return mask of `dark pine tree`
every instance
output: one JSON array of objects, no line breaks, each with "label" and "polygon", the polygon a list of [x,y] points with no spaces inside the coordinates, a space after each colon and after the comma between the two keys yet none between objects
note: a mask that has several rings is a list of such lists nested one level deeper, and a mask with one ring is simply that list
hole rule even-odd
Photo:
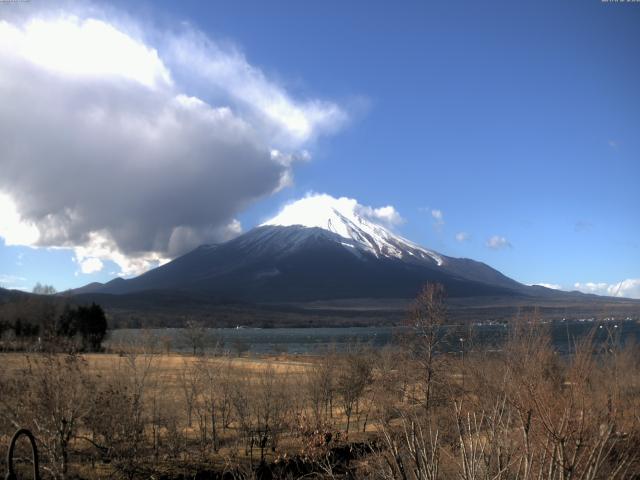
[{"label": "dark pine tree", "polygon": [[75,327],[81,336],[84,350],[95,351],[100,351],[102,342],[106,336],[107,332],[107,322],[105,314],[103,310],[99,305],[93,303],[89,306],[79,306],[76,312],[76,316]]}]

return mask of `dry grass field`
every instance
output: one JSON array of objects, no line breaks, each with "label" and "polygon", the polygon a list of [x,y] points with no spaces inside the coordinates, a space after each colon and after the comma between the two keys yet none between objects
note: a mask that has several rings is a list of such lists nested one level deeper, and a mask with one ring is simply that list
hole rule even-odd
[{"label": "dry grass field", "polygon": [[[86,477],[111,477],[115,471],[124,476],[145,472],[147,459],[135,459],[136,465],[116,465],[119,460],[99,458],[108,450],[108,455],[115,455],[115,449],[94,442],[98,435],[104,440],[124,442],[117,456],[128,456],[133,443],[150,445],[153,461],[164,471],[199,468],[204,464],[222,469],[235,464],[242,466],[299,455],[304,449],[306,439],[290,434],[296,428],[309,438],[322,427],[335,431],[337,440],[347,423],[347,415],[333,392],[315,391],[316,414],[308,403],[311,380],[327,365],[327,359],[284,355],[255,357],[205,356],[135,352],[72,355],[33,353],[1,353],[2,373],[3,445],[7,442],[12,431],[19,426],[29,425],[43,443],[41,452],[46,458],[66,457],[59,466],[52,461],[47,473],[54,477],[64,477],[71,471]],[[370,423],[364,426],[360,410],[356,420],[349,419],[351,436],[365,441],[375,426]],[[66,440],[59,439],[59,423],[72,424],[76,431]],[[36,419],[48,410],[56,410],[51,425],[45,429]],[[142,432],[127,431],[126,423],[140,420]],[[23,389],[29,391],[30,408],[18,402]],[[336,362],[325,374],[327,381],[335,372]],[[52,436],[50,445],[43,442],[46,436]],[[60,455],[61,448],[67,448],[68,454]],[[45,400],[35,397],[42,394],[49,396]],[[331,418],[331,426],[321,418]],[[317,413],[319,403],[325,412]],[[358,401],[363,405],[367,402],[364,397]],[[92,420],[84,416],[101,418]]]},{"label": "dry grass field", "polygon": [[[513,324],[499,352],[475,348],[470,337],[463,352],[445,353],[440,349],[444,341],[437,304],[414,315],[415,331],[395,348],[373,349],[357,345],[344,352],[311,357],[293,356],[238,357],[229,354],[188,356],[163,354],[146,348],[116,354],[0,353],[0,433],[3,445],[17,428],[30,428],[38,440],[44,478],[166,478],[352,478],[428,480],[455,478],[465,480],[586,480],[640,478],[640,352],[637,346],[620,342],[614,331],[603,345],[589,335],[576,343],[570,356],[559,355],[552,347],[548,326],[529,319]],[[20,449],[19,456],[24,459],[29,454]]]},{"label": "dry grass field", "polygon": [[[290,356],[284,353],[283,355],[231,357],[225,357],[226,364],[236,372],[241,373],[261,372],[267,369],[272,369],[279,373],[296,374],[304,374],[317,363],[318,359],[313,356],[304,356],[300,355]],[[136,361],[142,363],[145,358],[150,359],[154,367],[153,372],[158,378],[175,380],[184,367],[194,365],[202,361],[203,357],[199,356],[176,354],[161,354],[153,353],[148,355],[142,353],[133,355]],[[130,358],[126,355],[111,353],[87,353],[80,356],[86,361],[89,369],[97,374],[104,374],[116,369]],[[1,353],[3,372],[8,373],[23,370],[29,358],[38,358],[41,354],[14,352]],[[214,364],[218,357],[204,357]]]}]

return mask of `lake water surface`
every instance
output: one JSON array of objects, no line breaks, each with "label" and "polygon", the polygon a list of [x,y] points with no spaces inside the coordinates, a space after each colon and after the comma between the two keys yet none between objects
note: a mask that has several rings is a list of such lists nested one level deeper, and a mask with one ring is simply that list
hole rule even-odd
[{"label": "lake water surface", "polygon": [[[375,348],[394,344],[400,335],[407,332],[406,327],[286,328],[262,329],[261,328],[239,328],[207,329],[202,342],[206,350],[212,350],[215,344],[222,340],[223,348],[232,352],[247,351],[258,354],[280,353],[285,352],[293,354],[319,354],[330,349],[341,351],[357,344],[368,344]],[[640,325],[636,320],[602,322],[580,321],[555,322],[548,324],[554,348],[562,353],[570,353],[577,341],[595,328],[597,341],[601,341],[612,335],[622,342],[640,341]],[[138,329],[121,329],[112,331],[106,345],[116,350],[121,346],[151,344],[159,349],[177,352],[189,352],[191,348],[187,332],[180,328],[142,330]],[[509,326],[493,324],[468,327],[454,326],[447,327],[450,351],[458,351],[471,345],[488,349],[499,349],[509,330]]]}]

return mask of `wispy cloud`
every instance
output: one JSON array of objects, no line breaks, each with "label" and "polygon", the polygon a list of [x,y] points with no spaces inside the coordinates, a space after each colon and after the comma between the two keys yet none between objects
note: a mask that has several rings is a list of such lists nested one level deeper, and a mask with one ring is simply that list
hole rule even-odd
[{"label": "wispy cloud", "polygon": [[561,285],[552,283],[550,283],[539,282],[531,285],[536,285],[544,287],[555,290],[561,290],[563,289]]},{"label": "wispy cloud", "polygon": [[434,227],[437,231],[441,231],[445,223],[444,219],[444,215],[441,209],[432,209],[430,213],[434,221],[433,225]]},{"label": "wispy cloud", "polygon": [[0,274],[0,284],[8,285],[12,285],[20,283],[26,281],[26,278],[20,276],[4,274]]},{"label": "wispy cloud", "polygon": [[27,278],[15,275],[5,274],[0,274],[0,288],[4,288],[16,290],[29,290],[29,287],[26,286]]},{"label": "wispy cloud", "polygon": [[590,222],[580,220],[582,221],[577,221],[574,225],[574,231],[579,232],[586,232],[592,229],[594,225]]},{"label": "wispy cloud", "polygon": [[469,233],[463,231],[461,232],[456,233],[455,238],[457,242],[462,243],[463,243],[469,240],[471,238],[470,237]]},{"label": "wispy cloud", "polygon": [[491,249],[498,250],[512,247],[512,244],[508,241],[506,237],[497,235],[495,235],[486,240],[485,246]]},{"label": "wispy cloud", "polygon": [[585,293],[594,293],[592,294],[640,299],[640,278],[633,279],[626,279],[617,283],[593,282],[577,282],[574,284],[574,288]]},{"label": "wispy cloud", "polygon": [[242,110],[250,114],[254,123],[259,122],[269,135],[279,143],[291,147],[299,146],[312,140],[322,133],[328,133],[339,129],[348,119],[346,112],[333,102],[317,99],[298,101],[282,87],[270,79],[258,68],[250,64],[243,53],[233,46],[223,46],[197,30],[190,29],[179,36],[171,36],[168,42],[167,60],[184,74],[189,74],[192,80],[206,82],[209,89],[224,92],[226,101],[232,100]]}]

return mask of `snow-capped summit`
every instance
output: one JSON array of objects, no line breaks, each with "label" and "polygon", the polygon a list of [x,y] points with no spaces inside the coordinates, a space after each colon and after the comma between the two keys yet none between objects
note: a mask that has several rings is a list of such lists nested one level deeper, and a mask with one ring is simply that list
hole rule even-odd
[{"label": "snow-capped summit", "polygon": [[376,209],[361,205],[354,199],[343,197],[337,198],[324,194],[307,196],[285,206],[278,215],[264,223],[260,226],[301,226],[309,228],[320,228],[338,235],[344,239],[342,245],[355,253],[359,250],[365,250],[378,257],[411,258],[430,260],[441,266],[444,262],[443,257],[435,252],[425,249],[394,233],[382,224],[398,223],[402,220],[393,207],[389,206]]}]

